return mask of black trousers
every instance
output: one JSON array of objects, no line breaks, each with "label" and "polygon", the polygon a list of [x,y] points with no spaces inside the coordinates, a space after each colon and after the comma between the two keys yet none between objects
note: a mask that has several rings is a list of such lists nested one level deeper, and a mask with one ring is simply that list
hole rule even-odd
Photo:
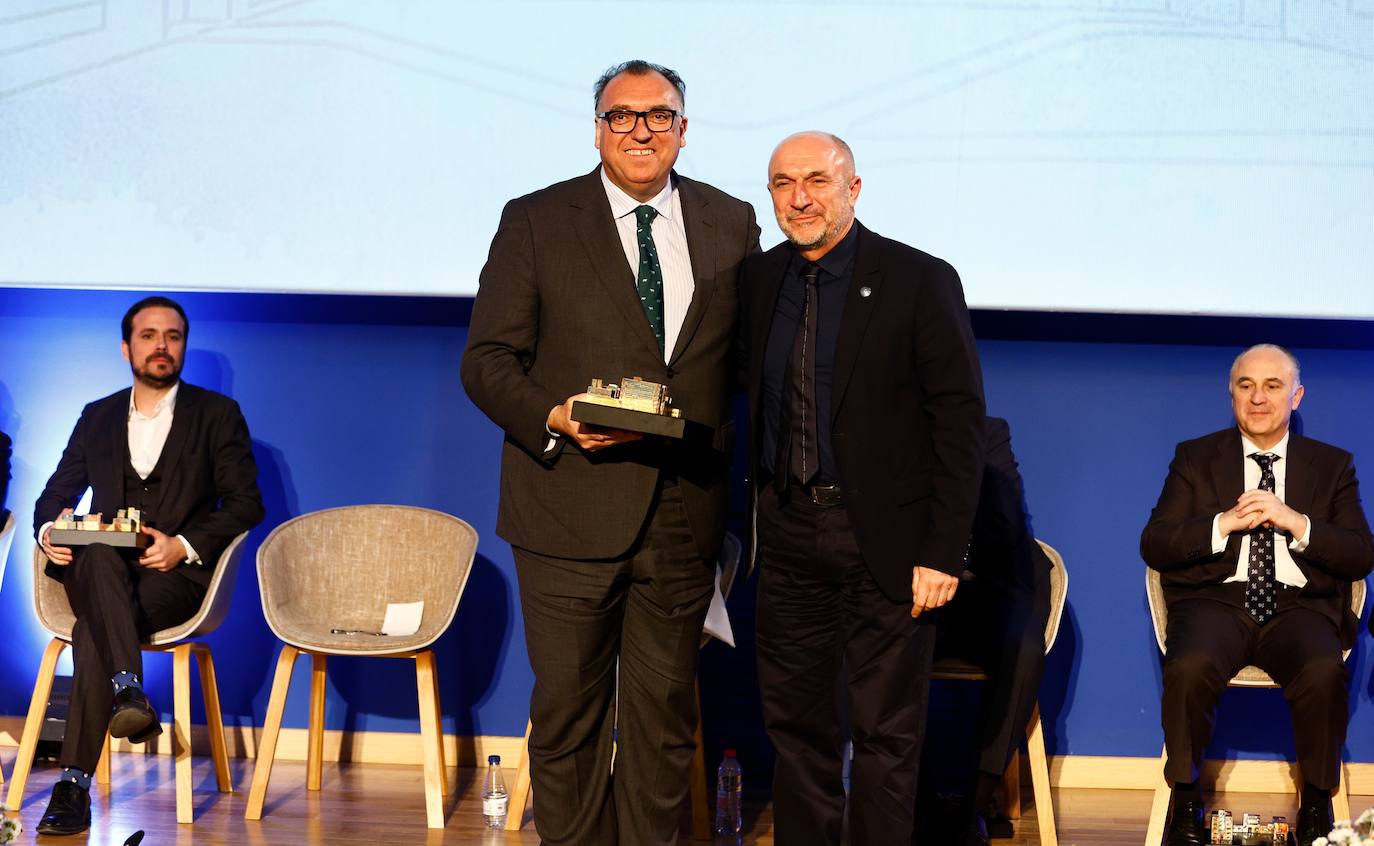
[{"label": "black trousers", "polygon": [[[688,775],[698,717],[695,681],[702,626],[714,587],[715,560],[702,560],[689,526],[681,493],[675,481],[666,481],[637,544],[624,558],[606,561],[571,561],[514,548],[529,658],[536,678],[531,700],[532,731],[529,743],[537,829],[544,844],[670,846],[678,841],[679,813],[689,787]],[[612,777],[613,732],[618,724]]]},{"label": "black trousers", "polygon": [[843,668],[853,753],[848,806],[850,842],[859,846],[912,843],[915,789],[925,722],[935,626],[911,619],[911,602],[893,602],[880,592],[860,553],[844,506],[818,507],[796,495],[781,501],[771,488],[759,489],[758,530],[762,557],[756,629],[759,681],[766,727],[777,753],[773,792],[775,839],[784,846],[839,846],[847,801],[842,780],[843,736],[835,686]]},{"label": "black trousers", "polygon": [[134,559],[104,544],[96,544],[77,550],[62,583],[76,619],[72,639],[74,669],[71,699],[60,758],[61,765],[92,773],[98,763],[109,722],[113,697],[112,675],[124,670],[142,676],[141,644],[156,631],[183,623],[198,611],[206,588],[174,571],[166,573],[139,567]]},{"label": "black trousers", "polygon": [[1236,593],[1236,604],[1203,597],[1169,602],[1161,714],[1167,754],[1166,779],[1176,782],[1194,781],[1212,734],[1217,704],[1229,680],[1244,666],[1252,664],[1267,672],[1280,685],[1291,710],[1298,762],[1305,782],[1319,789],[1330,790],[1338,785],[1341,747],[1345,739],[1348,720],[1348,671],[1342,659],[1340,638],[1335,624],[1326,616],[1297,604],[1295,588],[1279,590],[1277,614],[1261,627],[1243,608],[1244,583],[1223,585]]},{"label": "black trousers", "polygon": [[960,586],[953,601],[941,611],[935,654],[937,660],[947,656],[960,658],[982,668],[988,675],[982,694],[977,734],[978,740],[977,759],[979,772],[1000,777],[1025,734],[1026,727],[1036,704],[1045,661],[1044,632],[1049,612],[1049,585],[1046,577],[1031,590],[990,579],[975,580]]}]

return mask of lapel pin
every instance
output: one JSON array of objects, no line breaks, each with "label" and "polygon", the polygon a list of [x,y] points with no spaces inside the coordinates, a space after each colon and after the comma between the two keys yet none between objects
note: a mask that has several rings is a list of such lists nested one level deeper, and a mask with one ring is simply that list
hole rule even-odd
[{"label": "lapel pin", "polygon": [[862,298],[866,298],[871,296],[872,292],[872,288],[867,286],[860,287],[859,293]]}]

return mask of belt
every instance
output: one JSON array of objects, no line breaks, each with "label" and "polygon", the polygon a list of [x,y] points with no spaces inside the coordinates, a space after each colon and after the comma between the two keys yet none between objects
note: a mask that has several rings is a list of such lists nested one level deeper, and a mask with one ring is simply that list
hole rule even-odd
[{"label": "belt", "polygon": [[827,485],[793,485],[792,488],[808,499],[813,504],[819,506],[834,506],[842,504],[843,500],[842,489],[838,484],[829,484]]}]

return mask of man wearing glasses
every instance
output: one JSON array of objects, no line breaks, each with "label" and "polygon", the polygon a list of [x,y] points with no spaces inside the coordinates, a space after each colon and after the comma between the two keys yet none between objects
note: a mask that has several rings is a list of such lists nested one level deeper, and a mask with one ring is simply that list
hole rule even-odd
[{"label": "man wearing glasses", "polygon": [[[714,562],[724,533],[731,434],[728,404],[738,271],[744,256],[757,250],[759,231],[750,205],[671,170],[685,141],[684,82],[668,68],[636,60],[607,69],[594,87],[598,169],[507,203],[480,279],[461,376],[470,399],[505,432],[497,532],[513,546],[534,684],[531,700],[531,755],[537,829],[545,844],[675,844],[697,717],[694,686],[698,641],[713,588]],[[572,421],[572,405],[593,378],[614,381],[635,376],[663,384],[698,436],[676,441]]]}]

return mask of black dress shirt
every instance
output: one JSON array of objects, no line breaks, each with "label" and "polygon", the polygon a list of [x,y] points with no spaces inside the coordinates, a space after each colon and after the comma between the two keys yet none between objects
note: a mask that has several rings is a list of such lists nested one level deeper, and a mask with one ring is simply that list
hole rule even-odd
[{"label": "black dress shirt", "polygon": [[[816,346],[814,398],[818,412],[817,427],[819,472],[813,483],[829,484],[838,480],[831,439],[831,393],[833,368],[841,321],[851,279],[859,228],[853,225],[844,238],[816,262],[821,271],[818,278],[817,342]],[[761,467],[773,475],[788,372],[788,363],[805,304],[805,286],[801,271],[808,262],[794,251],[780,288],[764,352],[764,365],[761,377],[762,428],[760,448]]]}]

